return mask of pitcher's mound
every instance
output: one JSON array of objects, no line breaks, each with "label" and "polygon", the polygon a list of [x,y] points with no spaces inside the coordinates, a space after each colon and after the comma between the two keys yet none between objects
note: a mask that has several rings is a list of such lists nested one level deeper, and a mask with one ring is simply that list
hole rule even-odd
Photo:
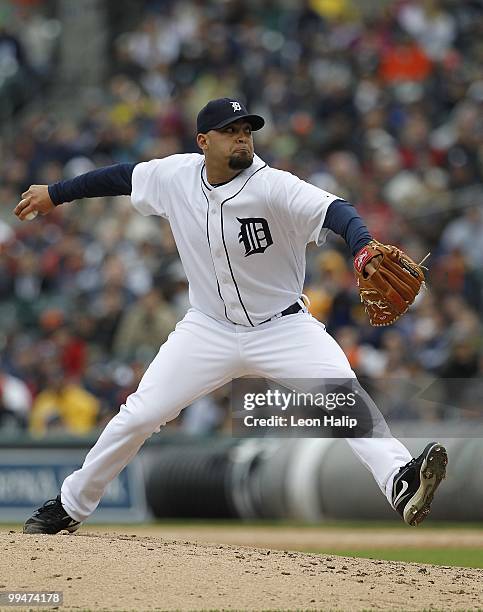
[{"label": "pitcher's mound", "polygon": [[170,540],[154,537],[142,537],[128,534],[80,532],[74,535],[28,535],[12,532],[0,532],[0,591],[64,591],[63,609],[101,610],[198,610],[202,609],[291,610],[365,610],[476,609],[482,605],[483,570],[375,560],[358,559],[284,551]]}]

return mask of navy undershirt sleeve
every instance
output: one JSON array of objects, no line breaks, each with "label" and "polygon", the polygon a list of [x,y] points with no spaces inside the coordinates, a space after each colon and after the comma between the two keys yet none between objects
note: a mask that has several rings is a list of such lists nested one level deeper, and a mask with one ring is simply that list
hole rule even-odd
[{"label": "navy undershirt sleeve", "polygon": [[48,189],[52,202],[56,205],[83,198],[125,195],[130,195],[132,190],[132,175],[136,163],[120,163],[91,171],[69,180],[62,181],[49,185]]},{"label": "navy undershirt sleeve", "polygon": [[330,229],[335,233],[343,237],[350,248],[353,256],[361,249],[372,240],[372,237],[353,205],[343,200],[335,200],[328,207],[324,221],[323,228]]}]

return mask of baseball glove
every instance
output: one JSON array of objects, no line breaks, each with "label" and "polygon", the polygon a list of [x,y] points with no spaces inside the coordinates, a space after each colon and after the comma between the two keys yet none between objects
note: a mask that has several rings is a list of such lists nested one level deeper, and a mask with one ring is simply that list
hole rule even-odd
[{"label": "baseball glove", "polygon": [[[359,251],[355,258],[354,263],[361,301],[373,326],[386,326],[395,322],[401,315],[405,313],[413,302],[425,280],[424,273],[421,266],[417,264],[407,255],[395,246],[381,244],[377,241],[373,240]],[[372,274],[364,271],[365,266],[378,255],[383,255],[374,262],[376,269]]]}]

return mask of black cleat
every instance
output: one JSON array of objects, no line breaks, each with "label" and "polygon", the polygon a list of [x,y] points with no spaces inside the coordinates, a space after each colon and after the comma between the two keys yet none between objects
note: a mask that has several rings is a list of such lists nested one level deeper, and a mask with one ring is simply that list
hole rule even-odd
[{"label": "black cleat", "polygon": [[23,529],[23,533],[34,534],[55,534],[63,530],[66,530],[71,533],[77,530],[81,523],[73,519],[67,514],[62,505],[60,495],[55,498],[45,502],[42,507],[38,508],[32,516],[25,523]]},{"label": "black cleat", "polygon": [[445,477],[448,460],[446,449],[439,443],[433,442],[428,444],[419,457],[413,459],[407,464],[401,468],[395,477],[393,485],[392,500],[393,506],[409,526],[418,526],[429,514],[435,491]]}]

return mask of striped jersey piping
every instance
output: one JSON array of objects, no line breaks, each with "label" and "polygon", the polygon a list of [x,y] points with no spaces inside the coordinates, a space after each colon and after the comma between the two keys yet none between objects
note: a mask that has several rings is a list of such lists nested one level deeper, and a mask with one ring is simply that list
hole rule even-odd
[{"label": "striped jersey piping", "polygon": [[[239,191],[222,202],[220,206],[221,215],[220,215],[222,239],[230,272],[237,294],[240,303],[249,323],[253,327],[255,327],[249,316],[243,301],[237,284],[234,275],[224,237],[223,214],[223,205],[230,200],[236,197],[244,188],[250,179],[257,173],[267,167],[266,163],[250,175],[242,186]],[[208,223],[209,201],[202,188],[203,197],[204,196],[207,203],[207,223],[206,227],[207,235],[207,239],[217,282],[218,293],[223,303],[225,312],[225,317],[232,323],[228,316],[225,302],[222,296],[218,280],[216,275],[216,271],[213,260],[209,235]],[[204,178],[203,173],[205,167],[205,163],[203,163],[200,174],[202,183],[208,191],[212,191],[212,188],[208,186]]]},{"label": "striped jersey piping", "polygon": [[201,179],[203,184],[208,191],[211,191],[212,189],[206,182],[204,179],[203,174],[203,172],[205,168],[205,163],[203,163],[201,170]]},{"label": "striped jersey piping", "polygon": [[207,197],[202,188],[201,190],[202,192],[207,204],[206,225],[206,232],[207,238],[210,254],[212,260],[215,277],[216,280],[218,293],[220,298],[223,303],[226,318],[229,322],[234,323],[228,316],[225,302],[222,296],[220,287],[216,272],[216,270],[213,259],[209,234],[208,213],[209,215],[209,202]]},{"label": "striped jersey piping", "polygon": [[249,316],[241,297],[239,289],[234,276],[228,252],[225,241],[224,235],[223,212],[223,205],[227,202],[238,196],[247,184],[251,178],[257,174],[261,170],[267,167],[267,164],[264,165],[251,174],[246,180],[240,189],[232,196],[223,201],[220,206],[221,213],[220,217],[221,225],[222,239],[227,259],[228,264],[232,278],[238,297],[240,303],[243,309],[249,323],[253,327],[255,327]]},{"label": "striped jersey piping", "polygon": [[234,176],[230,179],[221,183],[213,185],[209,185],[205,180],[203,174],[204,169],[205,171],[206,165],[204,161],[201,170],[201,179],[203,183],[203,184],[208,191],[212,191],[213,189],[214,188],[226,185],[230,183],[232,181],[236,179],[241,172]]}]

